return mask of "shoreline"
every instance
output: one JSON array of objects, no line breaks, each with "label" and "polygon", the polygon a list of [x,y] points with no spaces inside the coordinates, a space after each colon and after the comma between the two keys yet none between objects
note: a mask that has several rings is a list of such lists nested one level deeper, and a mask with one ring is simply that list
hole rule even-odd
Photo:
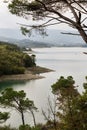
[{"label": "shoreline", "polygon": [[32,80],[45,78],[45,77],[40,75],[41,73],[45,73],[55,71],[44,67],[37,66],[35,67],[31,67],[26,70],[24,74],[8,75],[4,75],[0,77],[0,82],[5,81],[23,81],[24,79],[24,81],[28,80]]}]

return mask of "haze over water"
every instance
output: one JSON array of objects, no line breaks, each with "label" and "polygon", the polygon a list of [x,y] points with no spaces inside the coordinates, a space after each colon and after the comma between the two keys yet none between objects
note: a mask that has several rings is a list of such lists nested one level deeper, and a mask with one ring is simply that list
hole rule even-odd
[{"label": "haze over water", "polygon": [[[73,76],[76,82],[76,86],[79,85],[78,89],[81,93],[83,91],[83,87],[82,86],[83,82],[85,82],[85,76],[87,76],[87,55],[85,54],[83,54],[83,52],[87,52],[87,48],[79,48],[73,47],[65,48],[61,47],[59,48],[39,48],[33,49],[34,53],[36,56],[36,61],[37,65],[49,68],[55,71],[47,73],[41,74],[41,75],[45,77],[45,78],[37,80],[33,80],[25,82],[19,83],[21,82],[15,82],[13,83],[9,82],[5,82],[3,83],[3,87],[7,85],[7,86],[12,87],[16,90],[23,90],[27,93],[27,97],[32,100],[34,100],[34,102],[39,111],[39,112],[36,113],[36,119],[37,123],[40,122],[44,122],[44,118],[41,113],[41,109],[43,108],[43,110],[47,112],[48,106],[48,96],[49,98],[49,95],[52,100],[53,96],[51,92],[51,85],[57,81],[57,78],[58,80],[60,76],[65,76],[65,77],[69,76]],[[12,127],[19,126],[21,123],[21,118],[19,114],[13,110],[11,118],[5,123],[7,124],[11,124]],[[33,123],[31,115],[25,114],[25,115],[27,118],[26,122],[31,124]],[[1,83],[0,86],[1,88]]]}]

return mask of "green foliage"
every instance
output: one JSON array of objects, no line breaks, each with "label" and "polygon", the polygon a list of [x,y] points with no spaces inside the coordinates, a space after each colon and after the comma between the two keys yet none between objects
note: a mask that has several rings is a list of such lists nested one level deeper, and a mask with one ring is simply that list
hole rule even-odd
[{"label": "green foliage", "polygon": [[[75,80],[74,82],[73,77],[70,76],[66,78],[62,77],[60,77],[58,81],[54,84],[52,85],[52,89],[53,93],[57,96],[57,101],[56,99],[57,105],[56,104],[57,110],[57,116],[59,121],[58,122],[58,126],[59,130],[86,130],[87,128],[87,122],[86,124],[87,120],[87,83],[83,83],[84,91],[81,95],[78,91],[76,86],[75,85]],[[87,81],[87,78],[86,79]]]},{"label": "green foliage", "polygon": [[76,81],[74,81],[72,76],[70,76],[66,78],[65,78],[61,76],[59,80],[54,84],[52,86],[53,93],[57,95],[57,104],[58,102],[57,109],[58,107],[57,115],[60,121],[59,125],[60,123],[61,125],[60,124],[61,128],[61,129],[65,130],[69,130],[71,129],[75,130],[75,126],[77,130],[78,130],[78,121],[77,123],[78,116],[78,112],[76,106],[78,100],[79,94],[79,93],[76,88],[76,86],[74,86],[75,82]]},{"label": "green foliage", "polygon": [[32,56],[31,57],[26,54],[24,54],[23,58],[24,66],[27,67],[31,67],[36,65],[34,60]]},{"label": "green foliage", "polygon": [[[81,123],[79,124],[80,128],[80,130],[86,130],[87,128],[87,122],[86,124],[87,120],[87,82],[83,84],[84,90],[85,91],[81,94],[77,103],[76,106],[79,112],[78,119],[78,121],[79,119]],[[87,81],[87,76],[86,79]]]},{"label": "green foliage", "polygon": [[65,90],[73,86],[75,82],[72,77],[72,76],[67,77],[67,79],[65,79],[62,75],[59,80],[54,84],[52,85],[52,89],[54,93],[58,90],[62,90],[65,89]]},{"label": "green foliage", "polygon": [[[17,7],[19,4],[20,6],[22,2],[18,0],[14,0],[12,3],[14,4],[10,4],[9,7],[10,8],[12,8],[11,13],[14,14],[18,15],[18,11],[20,11],[20,9],[17,10],[13,7],[16,7],[13,5],[17,4]],[[22,9],[22,8],[21,7],[21,9]]]},{"label": "green foliage", "polygon": [[31,127],[28,125],[21,125],[20,127],[19,125],[19,130],[31,130]]},{"label": "green foliage", "polygon": [[[39,3],[35,1],[30,3],[30,5],[27,0],[23,1],[17,0],[13,0],[11,4],[8,5],[10,6],[8,6],[11,13],[14,14],[18,15],[19,16],[24,15],[21,13],[21,9],[23,10],[30,11],[36,10],[40,8],[41,6],[41,4],[37,4]],[[19,6],[22,8],[17,9],[19,8],[15,8],[15,6]]]},{"label": "green foliage", "polygon": [[34,127],[35,126],[31,127],[28,125],[21,125],[19,126],[19,130],[41,130],[43,127],[42,123],[41,125],[39,124],[38,124]]},{"label": "green foliage", "polygon": [[35,11],[41,8],[41,4],[40,4],[36,1],[34,1],[30,3],[28,7],[27,5],[27,11]]},{"label": "green foliage", "polygon": [[8,44],[2,43],[4,44],[0,44],[0,75],[6,75],[10,74],[8,75],[15,74],[21,74],[25,72],[25,68],[28,67],[30,67],[35,66],[35,62],[33,61],[32,57],[28,55],[23,53],[24,52],[21,52],[20,48],[15,45],[9,44]]},{"label": "green foliage", "polygon": [[9,127],[11,126],[6,126],[0,127],[0,130],[42,130],[40,129],[44,126],[42,125],[38,125],[35,127],[31,127],[27,124],[25,125],[20,125],[18,129],[14,128]]},{"label": "green foliage", "polygon": [[37,109],[35,106],[33,101],[28,99],[27,97],[26,99],[26,94],[23,90],[19,91],[12,90],[14,89],[12,88],[7,88],[1,92],[0,100],[0,104],[5,107],[9,107],[14,108],[19,112],[20,112],[22,121],[22,124],[25,125],[24,114],[25,111],[28,110],[32,113],[32,111]]},{"label": "green foliage", "polygon": [[[84,90],[84,92],[83,93],[79,93],[77,89],[77,86],[75,86],[75,82],[72,76],[68,76],[67,78],[64,78],[62,75],[57,81],[56,83],[52,85],[53,94],[57,95],[56,96],[56,100],[55,105],[56,109],[54,108],[52,108],[51,103],[49,104],[52,112],[53,112],[52,114],[57,117],[56,123],[56,127],[52,124],[54,123],[53,120],[51,122],[47,122],[46,125],[37,125],[35,124],[35,126],[31,127],[30,126],[25,124],[25,121],[23,125],[19,126],[19,130],[40,130],[44,129],[53,130],[87,130],[87,82],[83,84]],[[37,108],[35,106],[33,101],[26,98],[26,94],[23,90],[19,91],[12,90],[14,89],[12,88],[8,88],[4,90],[3,90],[0,95],[0,104],[1,106],[15,108],[21,115],[22,121],[24,121],[24,112],[28,111],[32,113],[32,117],[34,115],[33,110],[37,110]],[[6,121],[9,117],[8,113],[1,113],[0,111],[0,118],[1,124],[3,120]],[[1,127],[0,130],[16,130],[9,127]],[[54,109],[55,113],[53,111]],[[87,76],[86,79],[87,81]],[[33,122],[35,123],[37,122]]]},{"label": "green foliage", "polygon": [[2,123],[6,121],[9,117],[9,113],[7,112],[2,112],[4,113],[0,112],[0,123]]},{"label": "green foliage", "polygon": [[1,127],[0,125],[0,130],[18,130],[16,128],[12,128],[9,126],[5,126]]},{"label": "green foliage", "polygon": [[[41,22],[36,25],[35,23],[33,26],[33,22],[31,25],[28,26],[27,24],[26,27],[29,29],[22,29],[25,36],[28,31],[26,30],[29,30],[29,33],[32,32],[32,29],[39,30],[39,31],[41,35],[45,35],[47,34],[43,31],[45,27],[62,23],[66,24],[71,27],[77,30],[80,35],[87,44],[87,36],[86,31],[85,29],[87,28],[86,21],[87,14],[87,10],[85,9],[87,4],[87,0],[31,0],[33,1],[25,0],[12,0],[10,4],[9,5],[9,9],[12,14],[16,14],[16,15],[24,17],[28,19],[29,18],[31,18],[28,16],[32,16],[32,19],[37,21],[38,20],[43,20],[43,21],[42,25]],[[70,15],[65,14],[66,11],[70,13]],[[45,18],[48,21],[44,21]],[[25,25],[23,25],[24,26],[25,28]],[[84,16],[84,20],[83,18]]]},{"label": "green foliage", "polygon": [[76,86],[74,86],[75,82],[76,81],[74,81],[72,76],[69,76],[65,79],[62,75],[60,78],[56,83],[51,86],[52,87],[52,91],[53,93],[58,95],[59,94],[61,98],[63,98],[67,99],[68,96],[70,98],[71,96],[71,99],[79,95],[78,91],[76,90]]},{"label": "green foliage", "polygon": [[37,127],[32,127],[31,130],[41,130],[41,127],[35,126]]},{"label": "green foliage", "polygon": [[26,28],[25,27],[21,27],[22,34],[24,35],[28,34],[27,33],[31,35],[30,31]]}]

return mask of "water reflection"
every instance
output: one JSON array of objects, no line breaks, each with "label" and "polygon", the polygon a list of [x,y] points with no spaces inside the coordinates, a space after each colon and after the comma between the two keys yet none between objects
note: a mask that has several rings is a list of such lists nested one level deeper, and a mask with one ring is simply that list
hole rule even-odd
[{"label": "water reflection", "polygon": [[26,81],[3,81],[1,82],[0,83],[0,90],[10,87],[12,87],[22,85],[24,86],[26,83]]}]

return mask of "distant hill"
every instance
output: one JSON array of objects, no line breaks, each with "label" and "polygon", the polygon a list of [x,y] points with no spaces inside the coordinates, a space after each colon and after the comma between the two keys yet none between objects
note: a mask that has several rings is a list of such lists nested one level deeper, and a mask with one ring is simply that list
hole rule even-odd
[{"label": "distant hill", "polygon": [[47,32],[48,36],[47,36],[43,38],[40,36],[37,35],[34,37],[35,38],[31,37],[32,38],[34,39],[32,40],[43,41],[47,43],[52,44],[56,46],[78,46],[76,47],[85,45],[85,43],[81,37],[82,36],[74,35],[62,34],[62,32],[66,33],[71,32],[76,34],[78,32],[74,31],[66,31],[60,30],[51,29],[47,30]]},{"label": "distant hill", "polygon": [[36,47],[39,48],[46,47],[50,47],[54,46],[54,45],[42,42],[30,40],[29,39],[17,40],[19,39],[14,39],[6,37],[0,37],[0,41],[14,44],[18,45],[19,47],[23,47],[36,48]]},{"label": "distant hill", "polygon": [[10,37],[0,36],[0,41],[12,43],[17,44],[17,42],[21,41],[17,39],[15,39]]},{"label": "distant hill", "polygon": [[[16,44],[22,47],[24,46],[27,47],[45,47],[58,46],[62,46],[66,47],[68,46],[73,47],[73,46],[77,47],[82,46],[86,46],[85,42],[83,41],[81,37],[77,35],[78,36],[72,35],[74,36],[70,35],[67,35],[63,33],[67,33],[71,31],[64,31],[52,29],[47,30],[47,32],[48,36],[44,37],[41,36],[36,34],[37,33],[33,33],[31,37],[26,37],[22,35],[20,30],[12,29],[0,29],[0,41],[4,41]],[[73,31],[73,33],[77,33],[75,32]]]},{"label": "distant hill", "polygon": [[22,47],[36,48],[49,47],[55,46],[54,45],[47,43],[45,43],[41,41],[41,42],[39,41],[35,41],[27,39],[22,39],[24,40],[20,40],[18,43],[19,46]]}]

